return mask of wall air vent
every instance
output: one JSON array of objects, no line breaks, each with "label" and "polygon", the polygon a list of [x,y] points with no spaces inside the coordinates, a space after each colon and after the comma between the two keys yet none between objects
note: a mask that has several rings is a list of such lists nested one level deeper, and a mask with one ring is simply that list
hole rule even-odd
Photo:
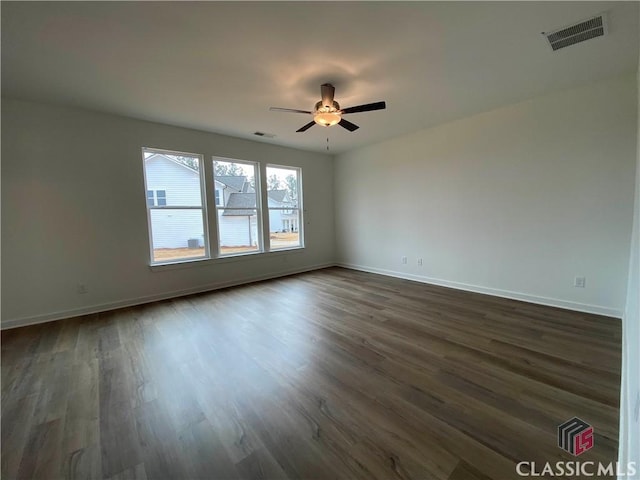
[{"label": "wall air vent", "polygon": [[542,32],[548,41],[553,51],[560,49],[597,37],[604,36],[607,32],[607,26],[605,14],[601,14],[578,23],[548,32]]}]

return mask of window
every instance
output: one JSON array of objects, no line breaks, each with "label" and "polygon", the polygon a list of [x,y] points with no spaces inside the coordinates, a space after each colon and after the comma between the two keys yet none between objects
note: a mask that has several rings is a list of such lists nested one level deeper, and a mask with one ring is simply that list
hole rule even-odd
[{"label": "window", "polygon": [[300,247],[303,246],[301,207],[301,170],[297,168],[268,165],[266,168],[269,223],[270,250]]},{"label": "window", "polygon": [[158,206],[166,206],[166,190],[147,190],[147,204],[149,207]]},{"label": "window", "polygon": [[202,155],[149,148],[143,148],[144,179],[152,265],[189,262],[194,260],[245,255],[304,247],[301,168],[263,164],[256,162],[217,157],[205,162]]},{"label": "window", "polygon": [[143,152],[148,218],[152,256],[151,263],[166,263],[208,257],[208,240],[205,210],[203,205],[201,165],[201,156],[192,154],[155,150],[144,148]]},{"label": "window", "polygon": [[[224,185],[224,195],[217,194],[215,198],[218,228],[218,252],[220,256],[235,255],[262,251],[261,228],[260,198],[259,194],[258,169],[256,163],[233,160],[219,159],[213,159],[214,183]],[[216,187],[216,192],[220,191]]]}]

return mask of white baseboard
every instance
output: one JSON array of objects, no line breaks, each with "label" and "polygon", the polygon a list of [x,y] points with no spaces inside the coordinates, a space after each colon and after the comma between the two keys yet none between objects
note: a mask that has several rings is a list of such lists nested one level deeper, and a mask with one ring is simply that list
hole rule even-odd
[{"label": "white baseboard", "polygon": [[505,298],[513,299],[531,303],[606,316],[621,319],[623,314],[621,310],[608,307],[593,305],[538,296],[517,292],[480,286],[423,276],[414,275],[401,272],[360,265],[345,263],[338,263],[335,265],[345,268],[410,280],[428,284],[446,287]]},{"label": "white baseboard", "polygon": [[335,263],[325,263],[296,269],[222,282],[204,285],[188,289],[165,292],[153,295],[94,305],[51,313],[3,321],[1,325],[2,330],[37,324],[91,314],[163,300],[225,288],[245,284],[302,273],[335,266]]}]

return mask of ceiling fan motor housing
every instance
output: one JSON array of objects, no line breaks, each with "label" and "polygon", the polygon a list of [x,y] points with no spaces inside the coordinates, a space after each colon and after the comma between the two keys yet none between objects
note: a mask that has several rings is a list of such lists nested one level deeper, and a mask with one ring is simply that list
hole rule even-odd
[{"label": "ceiling fan motor housing", "polygon": [[324,106],[322,101],[320,101],[315,104],[314,112],[335,112],[340,110],[340,106],[337,101],[333,101],[333,105],[332,107]]}]

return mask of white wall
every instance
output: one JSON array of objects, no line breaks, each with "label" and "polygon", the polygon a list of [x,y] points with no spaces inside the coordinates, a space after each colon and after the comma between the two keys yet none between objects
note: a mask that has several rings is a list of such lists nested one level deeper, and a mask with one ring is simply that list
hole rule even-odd
[{"label": "white wall", "polygon": [[[336,225],[338,257],[342,264],[367,270],[467,289],[621,317],[625,300],[633,200],[636,147],[636,79],[631,75],[565,91],[559,92],[363,148],[338,156],[335,165]],[[572,287],[576,275],[586,276],[586,288]],[[401,264],[401,256],[408,256],[408,265]],[[424,259],[423,267],[417,265],[418,256]]]},{"label": "white wall", "polygon": [[[111,115],[9,99],[2,99],[2,327],[63,317],[285,273],[313,268],[334,262],[333,193],[333,161],[331,157],[203,132],[135,120]],[[305,178],[315,180],[304,184],[306,248],[295,253],[278,253],[200,263],[190,268],[150,269],[144,181],[141,151],[142,146],[204,154],[205,159],[218,156],[302,167]],[[77,294],[78,283],[87,284],[88,294]]]},{"label": "white wall", "polygon": [[[623,319],[623,350],[621,388],[619,461],[623,466],[630,462],[635,462],[637,473],[632,479],[640,479],[640,123],[637,132],[637,148],[635,198],[633,225],[626,304]],[[637,104],[639,119],[640,117],[640,95]],[[640,86],[640,66],[637,79]]]}]

